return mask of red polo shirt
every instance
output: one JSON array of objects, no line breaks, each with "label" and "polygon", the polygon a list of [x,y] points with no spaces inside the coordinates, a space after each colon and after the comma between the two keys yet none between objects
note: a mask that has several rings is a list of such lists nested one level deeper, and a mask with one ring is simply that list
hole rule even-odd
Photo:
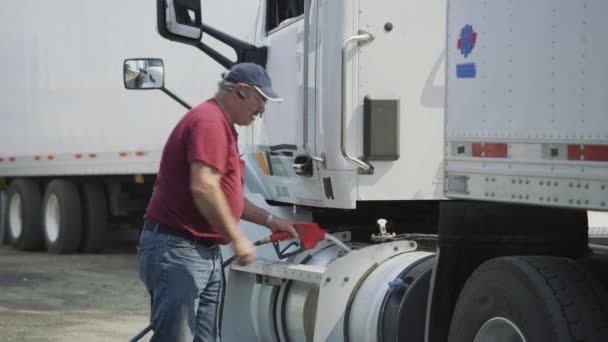
[{"label": "red polo shirt", "polygon": [[190,188],[190,162],[194,160],[201,161],[215,168],[222,174],[221,181],[221,186],[229,205],[234,218],[238,221],[243,211],[244,203],[243,187],[244,171],[244,163],[240,158],[237,141],[238,136],[233,126],[228,122],[222,110],[214,99],[210,99],[194,108],[183,117],[171,133],[163,151],[159,170],[148,207],[144,218],[153,221],[164,224],[176,230],[186,230],[196,236],[208,239],[218,243],[229,243],[227,239],[219,233],[218,229],[210,225],[195,206]]}]

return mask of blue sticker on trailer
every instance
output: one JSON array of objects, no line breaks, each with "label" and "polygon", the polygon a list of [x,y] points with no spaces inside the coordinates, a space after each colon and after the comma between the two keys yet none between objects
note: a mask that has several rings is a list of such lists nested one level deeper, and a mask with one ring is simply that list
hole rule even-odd
[{"label": "blue sticker on trailer", "polygon": [[473,29],[472,25],[467,24],[462,28],[458,39],[457,46],[460,51],[461,55],[462,55],[466,58],[471,54],[476,44],[477,40],[477,33]]},{"label": "blue sticker on trailer", "polygon": [[476,76],[476,68],[475,63],[466,63],[464,64],[460,64],[456,65],[456,70],[457,78],[475,78]]}]

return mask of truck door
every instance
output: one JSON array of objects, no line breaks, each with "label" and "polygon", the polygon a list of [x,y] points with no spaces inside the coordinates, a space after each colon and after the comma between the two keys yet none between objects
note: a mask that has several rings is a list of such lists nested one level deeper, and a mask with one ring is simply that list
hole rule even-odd
[{"label": "truck door", "polygon": [[[308,63],[309,112],[308,119],[304,122],[303,110],[304,32],[304,0],[268,0],[261,3],[258,28],[256,35],[256,46],[268,46],[268,58],[266,68],[275,89],[284,100],[283,104],[267,102],[264,118],[255,121],[252,128],[253,150],[248,150],[246,157],[249,173],[256,176],[256,180],[266,198],[282,202],[319,206],[323,205],[321,193],[321,187],[317,167],[303,150],[304,124],[308,125],[308,142],[311,152],[315,153],[315,65],[314,43],[310,44]],[[314,22],[311,26],[311,36],[309,41],[314,41]],[[252,184],[250,177],[247,183]]]}]

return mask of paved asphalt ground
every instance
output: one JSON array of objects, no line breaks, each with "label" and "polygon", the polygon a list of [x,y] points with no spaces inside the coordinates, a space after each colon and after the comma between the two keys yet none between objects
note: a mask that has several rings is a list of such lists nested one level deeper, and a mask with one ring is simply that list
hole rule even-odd
[{"label": "paved asphalt ground", "polygon": [[8,246],[0,246],[0,342],[10,342],[33,341],[38,342],[127,341],[148,324],[149,302],[148,296],[138,277],[136,255],[133,236],[126,238],[124,236],[113,243],[114,247],[101,254],[54,255],[43,252],[19,252]]}]

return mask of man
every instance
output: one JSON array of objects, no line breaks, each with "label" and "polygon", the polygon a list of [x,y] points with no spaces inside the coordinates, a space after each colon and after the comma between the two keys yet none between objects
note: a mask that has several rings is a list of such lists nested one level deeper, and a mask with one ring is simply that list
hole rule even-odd
[{"label": "man", "polygon": [[221,257],[219,244],[231,243],[235,253],[241,262],[248,263],[254,259],[254,245],[243,235],[238,226],[239,218],[269,227],[272,232],[286,231],[297,237],[293,223],[273,216],[244,199],[243,191],[244,163],[240,158],[234,125],[246,126],[252,123],[256,116],[264,112],[266,101],[282,101],[271,87],[271,81],[262,67],[251,63],[242,63],[234,66],[225,74],[215,97],[202,103],[184,116],[171,133],[164,148],[152,196],[145,215],[145,222],[139,244],[140,276],[152,298],[152,324],[154,331],[153,341],[216,341],[218,337],[218,315],[222,285]]}]

